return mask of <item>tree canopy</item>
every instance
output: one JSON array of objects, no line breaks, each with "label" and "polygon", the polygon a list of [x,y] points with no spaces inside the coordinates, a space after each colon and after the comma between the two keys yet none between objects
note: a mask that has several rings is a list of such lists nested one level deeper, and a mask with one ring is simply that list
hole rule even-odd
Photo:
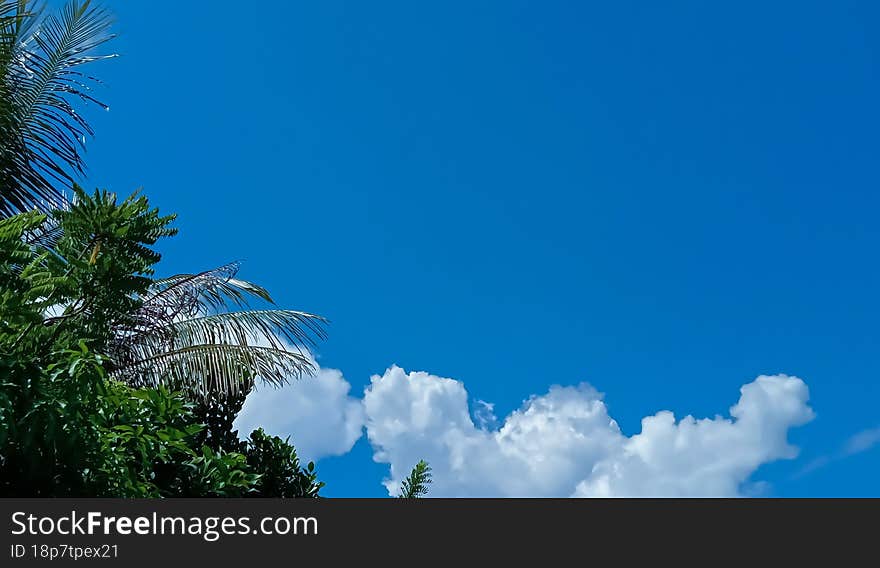
[{"label": "tree canopy", "polygon": [[[77,105],[107,107],[91,94],[98,80],[84,73],[81,67],[114,55],[99,52],[112,37],[110,13],[88,0],[71,0],[60,12],[45,12],[29,0],[0,0],[0,496],[194,497],[198,496],[317,497],[322,486],[313,463],[302,464],[291,441],[256,430],[243,439],[232,425],[249,391],[260,381],[276,387],[316,372],[310,349],[325,337],[326,319],[310,313],[279,308],[262,286],[237,278],[238,262],[200,272],[156,278],[157,242],[176,234],[175,215],[162,214],[137,192],[123,199],[108,190],[85,191],[75,183],[85,169],[82,151],[92,130]],[[423,497],[431,480],[428,464],[420,461],[403,486],[402,497]]]},{"label": "tree canopy", "polygon": [[[249,366],[216,369],[230,382],[236,370],[242,386],[232,391],[218,389],[201,393],[176,387],[173,376],[167,381],[135,380],[131,374],[119,374],[120,355],[130,337],[150,325],[142,306],[152,297],[154,267],[160,257],[153,247],[159,239],[173,235],[172,216],[162,216],[143,196],[133,195],[121,201],[105,190],[88,194],[76,187],[76,198],[65,208],[43,214],[34,211],[0,219],[0,377],[0,495],[153,497],[170,496],[245,496],[316,497],[321,486],[312,464],[303,467],[289,442],[257,430],[241,442],[231,424],[255,375]],[[56,226],[61,235],[48,246],[30,237]]]}]

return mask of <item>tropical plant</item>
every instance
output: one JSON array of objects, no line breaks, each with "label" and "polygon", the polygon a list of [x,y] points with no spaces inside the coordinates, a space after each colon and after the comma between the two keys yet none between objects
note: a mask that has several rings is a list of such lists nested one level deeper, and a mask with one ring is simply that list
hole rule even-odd
[{"label": "tropical plant", "polygon": [[303,312],[278,309],[219,311],[231,307],[247,307],[248,296],[269,302],[273,301],[265,289],[234,277],[238,263],[197,274],[186,274],[152,281],[152,266],[160,256],[148,247],[162,237],[177,232],[169,226],[174,216],[163,217],[149,207],[145,198],[135,195],[117,204],[116,195],[102,191],[90,196],[74,185],[74,198],[67,207],[28,225],[27,231],[33,232],[51,222],[58,224],[58,237],[49,248],[22,242],[21,247],[42,251],[24,273],[34,285],[30,292],[34,306],[46,314],[41,325],[55,328],[58,335],[72,328],[93,348],[109,357],[108,370],[111,378],[139,387],[154,387],[161,384],[190,393],[195,398],[204,398],[214,392],[248,392],[256,379],[275,385],[313,373],[314,366],[307,349],[324,336],[324,318]]},{"label": "tropical plant", "polygon": [[253,471],[260,472],[260,476],[256,483],[252,492],[248,493],[247,497],[279,497],[283,498],[298,497],[319,497],[318,493],[325,483],[318,481],[314,463],[310,462],[304,467],[300,466],[300,461],[295,449],[290,443],[289,439],[283,440],[279,437],[266,434],[262,429],[257,429],[250,435],[245,452],[247,456],[247,463]]},{"label": "tropical plant", "polygon": [[47,13],[36,2],[25,0],[2,0],[0,4],[0,217],[32,209],[47,211],[64,203],[66,191],[70,189],[75,178],[84,172],[83,154],[87,137],[93,134],[92,128],[75,106],[77,102],[93,103],[102,108],[109,108],[94,97],[92,90],[99,81],[79,70],[83,65],[115,56],[97,53],[98,49],[114,36],[109,32],[113,18],[102,8],[93,6],[89,0],[72,0],[58,13]]},{"label": "tropical plant", "polygon": [[141,298],[139,308],[134,311],[132,323],[115,326],[109,351],[115,362],[114,377],[139,386],[170,384],[203,398],[215,392],[232,393],[249,392],[255,378],[277,386],[313,373],[316,369],[307,349],[325,337],[325,318],[304,312],[280,309],[243,309],[228,312],[229,307],[248,308],[249,298],[274,303],[268,292],[260,286],[235,278],[239,264],[234,263],[197,274],[183,274],[155,281]]},{"label": "tropical plant", "polygon": [[[113,355],[122,351],[119,343],[144,328],[144,298],[152,298],[154,265],[160,257],[152,248],[158,239],[176,232],[170,225],[174,217],[160,215],[143,196],[135,195],[119,202],[112,193],[98,191],[90,195],[75,187],[75,198],[66,210],[52,212],[51,219],[61,228],[60,237],[51,248],[29,243],[25,237],[50,222],[48,216],[32,211],[0,220],[0,495],[157,497],[162,496],[316,496],[321,484],[316,480],[313,464],[301,469],[292,445],[258,431],[239,444],[229,431],[234,415],[220,420],[203,420],[201,410],[206,407],[189,394],[174,392],[163,383],[141,386],[150,379],[117,380],[113,376],[121,370]],[[259,377],[242,366],[242,383]],[[232,410],[238,411],[244,391],[238,390]],[[217,372],[234,371],[232,365],[218,366]],[[229,374],[225,383],[235,384],[235,377]],[[211,422],[211,437],[202,434]],[[222,399],[221,390],[212,393],[213,398]],[[230,285],[227,278],[217,285]]]},{"label": "tropical plant", "polygon": [[[75,105],[84,102],[108,108],[90,93],[98,81],[80,71],[82,65],[115,56],[96,53],[111,38],[109,13],[86,0],[73,0],[57,15],[28,0],[0,0],[0,387],[0,495],[205,496],[209,495],[316,496],[322,484],[317,482],[313,463],[302,469],[294,449],[287,441],[256,431],[245,441],[238,441],[231,422],[256,380],[277,385],[315,371],[307,348],[324,337],[325,319],[304,312],[276,309],[266,289],[236,278],[237,262],[200,273],[153,280],[153,267],[160,257],[152,248],[158,239],[174,234],[171,216],[161,216],[138,194],[121,201],[106,190],[87,195],[73,181],[84,172],[83,149],[92,129]],[[234,413],[208,417],[215,400],[238,400]],[[249,309],[248,299],[268,303],[272,309]]]},{"label": "tropical plant", "polygon": [[431,469],[428,463],[421,459],[414,467],[409,475],[403,480],[398,498],[410,499],[423,497],[427,495],[429,486],[432,481]]},{"label": "tropical plant", "polygon": [[[238,262],[196,274],[183,274],[150,282],[137,280],[138,290],[129,290],[126,314],[113,321],[98,316],[95,304],[64,303],[57,291],[45,297],[45,308],[64,309],[62,318],[46,318],[50,324],[78,315],[91,321],[92,331],[108,341],[106,352],[114,363],[110,376],[136,386],[172,385],[203,397],[212,391],[248,390],[255,379],[277,385],[313,372],[314,367],[306,349],[323,336],[324,319],[304,312],[278,309],[227,311],[231,308],[247,308],[248,298],[273,303],[266,289],[236,278]],[[81,65],[113,56],[96,54],[96,50],[113,36],[108,32],[113,19],[106,11],[87,0],[73,0],[58,14],[48,14],[33,2],[0,0],[0,216],[34,208],[56,212],[26,232],[23,238],[30,244],[53,248],[61,240],[81,240],[99,211],[87,211],[83,204],[71,211],[63,190],[73,187],[74,176],[82,173],[85,137],[93,132],[74,104],[80,100],[104,106],[90,92],[96,80],[78,70]],[[91,262],[96,262],[104,244],[100,238],[88,244]],[[94,201],[89,204],[95,208],[116,206]],[[99,291],[102,280],[98,276],[93,282]],[[69,237],[62,235],[73,228],[78,233]]]},{"label": "tropical plant", "polygon": [[288,439],[268,435],[261,429],[254,430],[246,440],[241,440],[233,425],[248,393],[241,390],[235,393],[213,392],[194,404],[193,414],[204,427],[196,436],[196,441],[218,452],[238,452],[246,455],[247,463],[252,470],[260,473],[260,477],[246,497],[317,497],[324,484],[318,481],[314,463],[310,462],[302,466],[295,449]]}]

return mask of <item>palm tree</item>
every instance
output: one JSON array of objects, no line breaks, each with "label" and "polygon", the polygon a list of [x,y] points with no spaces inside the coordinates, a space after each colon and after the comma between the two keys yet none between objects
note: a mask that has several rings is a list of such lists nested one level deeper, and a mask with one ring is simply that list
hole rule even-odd
[{"label": "palm tree", "polygon": [[[313,373],[316,368],[307,349],[324,336],[325,319],[309,313],[280,309],[227,311],[231,308],[248,308],[248,297],[273,303],[266,289],[235,278],[237,262],[198,274],[183,274],[155,281],[135,312],[113,327],[108,351],[114,362],[112,377],[141,387],[167,383],[201,396],[211,393],[235,393],[248,390],[256,379],[277,385]],[[78,70],[82,65],[116,56],[96,54],[96,50],[115,36],[109,32],[112,20],[108,12],[86,0],[71,0],[59,14],[47,14],[31,0],[0,0],[0,218],[31,209],[54,211],[76,209],[76,199],[69,203],[65,192],[75,186],[74,178],[83,174],[85,139],[94,133],[74,104],[85,102],[108,108],[90,94],[93,85],[100,82]],[[24,237],[28,244],[51,250],[62,234],[54,214]],[[115,196],[108,194],[103,197],[115,201]]]},{"label": "palm tree", "polygon": [[315,365],[308,350],[324,337],[325,318],[304,312],[279,309],[224,311],[231,307],[248,308],[248,297],[274,303],[266,289],[235,277],[240,264],[232,263],[215,269],[196,274],[182,274],[155,281],[130,321],[114,328],[109,354],[115,362],[111,376],[137,386],[169,384],[202,398],[214,393],[234,394],[249,390],[255,379],[276,386],[314,373]]},{"label": "palm tree", "polygon": [[75,177],[84,173],[83,153],[86,138],[94,132],[74,105],[83,101],[107,108],[90,93],[98,81],[78,70],[82,65],[115,56],[96,54],[96,49],[114,36],[108,32],[113,19],[104,9],[92,6],[90,0],[72,0],[57,14],[47,14],[34,2],[27,0],[1,0],[0,5],[0,217],[36,208],[45,211],[64,203],[66,190],[70,189]]}]

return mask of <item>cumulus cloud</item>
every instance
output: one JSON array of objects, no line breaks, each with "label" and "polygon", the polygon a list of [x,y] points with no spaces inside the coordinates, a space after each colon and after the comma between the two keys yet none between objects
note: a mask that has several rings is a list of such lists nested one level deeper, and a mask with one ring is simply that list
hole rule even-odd
[{"label": "cumulus cloud", "polygon": [[280,388],[260,386],[248,396],[243,407],[234,424],[243,437],[260,426],[269,433],[283,438],[289,436],[301,457],[310,460],[347,453],[361,436],[364,421],[363,408],[360,400],[349,395],[351,386],[339,370],[319,368],[317,375],[292,382]]},{"label": "cumulus cloud", "polygon": [[586,496],[733,496],[738,494],[741,486],[761,464],[776,460],[795,458],[798,452],[786,439],[789,428],[804,424],[813,418],[813,411],[807,406],[808,392],[806,385],[800,379],[780,375],[758,377],[755,381],[742,387],[739,402],[730,409],[731,418],[698,419],[688,416],[677,422],[671,412],[664,411],[643,419],[641,432],[626,440],[618,451],[597,464],[587,479],[578,484],[576,494]]},{"label": "cumulus cloud", "polygon": [[663,411],[643,419],[641,432],[627,438],[609,415],[601,394],[585,383],[575,387],[552,386],[546,394],[531,397],[496,429],[487,428],[485,416],[476,425],[468,409],[468,395],[462,382],[421,372],[408,372],[394,365],[382,375],[374,375],[362,398],[368,438],[374,449],[376,461],[390,464],[390,477],[384,482],[390,494],[396,493],[403,477],[420,458],[429,461],[434,471],[433,496],[731,496],[750,492],[749,476],[764,462],[795,457],[797,450],[787,442],[788,429],[810,421],[814,415],[808,404],[808,388],[802,380],[784,375],[762,376],[741,388],[739,401],[730,408],[730,418],[695,419],[689,415],[677,421],[671,412]]},{"label": "cumulus cloud", "polygon": [[[519,409],[500,420],[491,402],[470,399],[463,382],[393,366],[380,375],[373,376],[361,399],[350,395],[351,386],[340,370],[318,367],[317,376],[296,381],[280,389],[262,386],[249,396],[234,425],[245,435],[258,426],[282,438],[290,435],[302,458],[314,460],[347,453],[366,430],[376,461],[390,465],[390,474],[384,483],[390,494],[396,494],[402,480],[420,459],[428,460],[434,472],[431,496],[726,496],[767,494],[767,485],[749,478],[763,463],[796,457],[797,450],[787,442],[788,430],[812,420],[808,388],[801,379],[784,375],[761,376],[741,388],[739,400],[729,409],[729,417],[677,419],[669,410],[642,418],[640,433],[626,437],[610,414],[601,394],[589,384],[550,387],[546,393],[529,397]],[[854,435],[842,453],[849,454],[863,451],[880,442],[880,428]]]}]

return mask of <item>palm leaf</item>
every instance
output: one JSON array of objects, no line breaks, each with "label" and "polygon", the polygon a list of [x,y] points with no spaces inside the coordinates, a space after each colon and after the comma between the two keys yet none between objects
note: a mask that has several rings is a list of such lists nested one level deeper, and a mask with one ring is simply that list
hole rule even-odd
[{"label": "palm leaf", "polygon": [[199,395],[215,391],[232,392],[248,388],[252,381],[259,380],[276,385],[314,373],[315,368],[307,348],[326,337],[324,318],[300,311],[275,309],[222,311],[231,306],[246,307],[250,298],[273,302],[267,290],[257,285],[235,278],[240,264],[235,262],[196,274],[181,274],[154,281],[148,292],[141,298],[140,306],[132,316],[114,328],[109,354],[116,364],[115,377],[137,385],[150,385],[165,382]]},{"label": "palm leaf", "polygon": [[218,391],[233,393],[248,389],[255,378],[276,386],[315,372],[314,365],[311,359],[301,353],[270,347],[252,345],[214,344],[202,344],[183,347],[169,351],[162,351],[127,365],[115,368],[111,376],[141,386],[155,386],[159,384],[170,384],[201,396]]},{"label": "palm leaf", "polygon": [[325,318],[304,312],[289,310],[251,310],[214,314],[175,322],[169,326],[168,332],[175,337],[175,343],[184,345],[202,343],[226,343],[251,344],[265,342],[273,347],[284,348],[284,340],[296,347],[312,345],[316,344],[315,339],[325,339],[325,332],[323,326],[326,322]]},{"label": "palm leaf", "polygon": [[432,482],[431,468],[427,462],[420,460],[415,466],[409,475],[402,481],[401,491],[398,496],[400,498],[411,499],[424,497],[428,492],[429,486]]},{"label": "palm leaf", "polygon": [[144,307],[149,310],[164,309],[174,313],[181,313],[191,315],[201,312],[205,313],[226,307],[229,302],[240,307],[247,305],[247,297],[250,296],[274,303],[268,291],[258,285],[235,278],[240,266],[238,261],[196,274],[180,274],[155,281],[150,292],[143,300]]},{"label": "palm leaf", "polygon": [[0,109],[0,213],[5,215],[35,207],[45,210],[58,206],[66,200],[65,189],[70,188],[75,177],[84,173],[83,153],[86,137],[94,135],[91,127],[75,108],[73,103],[82,101],[108,108],[90,93],[97,81],[77,70],[82,65],[115,56],[95,54],[96,49],[114,36],[108,32],[113,20],[104,9],[92,6],[90,0],[73,0],[57,15],[51,14],[42,18],[39,11],[31,11],[29,1],[4,2],[0,11],[0,65],[3,105]]},{"label": "palm leaf", "polygon": [[[155,384],[161,377],[182,388],[201,394],[217,389],[227,392],[237,392],[242,381],[254,378],[276,385],[313,373],[314,367],[309,352],[302,347],[315,344],[313,337],[324,339],[324,319],[315,315],[289,310],[254,310],[214,314],[176,321],[164,326],[127,334],[118,333],[110,354],[118,364],[119,376],[127,376],[130,382],[138,383],[146,377],[146,384]],[[218,346],[216,351],[208,346]]]},{"label": "palm leaf", "polygon": [[[56,216],[47,216],[42,224],[27,232],[23,236],[23,240],[27,245],[35,246],[50,252],[54,251],[57,244],[63,233],[60,222]],[[70,207],[70,202],[63,202],[55,211],[69,211]]]},{"label": "palm leaf", "polygon": [[111,348],[111,356],[121,365],[151,358],[156,354],[166,351],[174,351],[195,345],[210,344],[225,344],[247,346],[268,346],[279,350],[294,351],[300,354],[308,353],[308,346],[316,345],[315,339],[325,339],[324,325],[327,321],[319,316],[291,310],[253,310],[222,313],[174,321],[163,325],[148,320],[144,324],[124,330],[119,328],[115,329],[115,339]]}]

